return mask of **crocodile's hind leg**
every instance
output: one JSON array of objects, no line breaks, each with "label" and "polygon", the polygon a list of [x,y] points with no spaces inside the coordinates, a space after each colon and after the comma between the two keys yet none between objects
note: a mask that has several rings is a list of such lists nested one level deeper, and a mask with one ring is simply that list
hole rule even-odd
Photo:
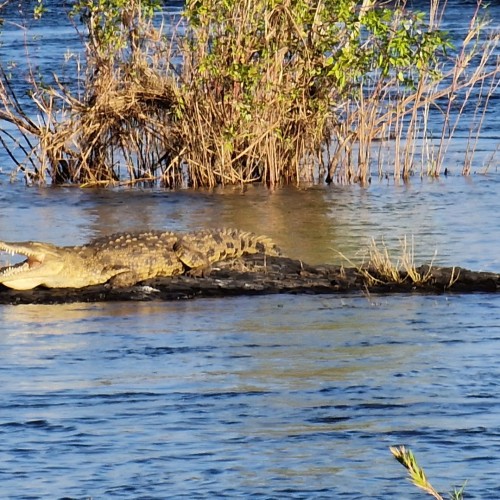
[{"label": "crocodile's hind leg", "polygon": [[173,247],[176,256],[191,275],[205,275],[209,273],[211,264],[228,259],[236,258],[249,253],[265,253],[271,255],[279,255],[279,251],[274,243],[266,237],[232,229],[217,229],[213,230],[203,230],[183,235],[178,238]]},{"label": "crocodile's hind leg", "polygon": [[177,257],[185,267],[186,273],[192,276],[205,276],[209,274],[211,270],[211,263],[214,261],[210,259],[210,255],[213,251],[212,249],[208,250],[204,244],[186,235],[180,238],[174,245],[174,251]]}]

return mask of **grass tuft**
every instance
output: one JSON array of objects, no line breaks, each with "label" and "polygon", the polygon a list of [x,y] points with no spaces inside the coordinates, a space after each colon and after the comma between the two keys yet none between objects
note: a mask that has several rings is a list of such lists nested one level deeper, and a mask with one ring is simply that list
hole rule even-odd
[{"label": "grass tuft", "polygon": [[423,272],[419,271],[414,260],[414,241],[412,236],[410,245],[408,241],[406,234],[400,241],[400,253],[395,258],[390,252],[384,241],[378,243],[372,238],[368,251],[368,261],[364,258],[362,264],[353,264],[353,262],[342,254],[341,257],[354,266],[369,286],[384,284],[396,284],[411,283],[412,285],[419,286],[426,284],[432,279],[432,266],[437,253],[436,251],[431,262],[428,266],[422,266]]}]

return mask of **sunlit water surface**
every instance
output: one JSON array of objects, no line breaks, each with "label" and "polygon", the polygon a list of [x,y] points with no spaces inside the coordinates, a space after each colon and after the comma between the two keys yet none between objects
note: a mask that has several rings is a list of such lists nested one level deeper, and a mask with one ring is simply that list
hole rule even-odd
[{"label": "sunlit water surface", "polygon": [[[500,297],[493,294],[429,296],[297,296],[289,295],[156,303],[80,304],[49,306],[0,306],[0,492],[6,498],[313,498],[422,498],[405,479],[405,470],[390,456],[389,445],[410,445],[442,492],[467,480],[468,498],[497,498],[500,439]],[[361,258],[372,236],[397,252],[399,238],[413,239],[416,263],[435,257],[435,262],[498,272],[500,240],[498,176],[451,177],[434,182],[417,180],[405,186],[378,184],[337,188],[223,190],[219,192],[117,191],[66,189],[28,189],[17,184],[0,190],[0,233],[5,240],[48,240],[60,244],[78,243],[100,234],[129,229],[168,228],[184,231],[207,226],[234,226],[272,235],[286,253],[310,262],[340,262],[339,251],[353,259]]]},{"label": "sunlit water surface", "polygon": [[1,420],[0,480],[3,496],[11,498],[106,497],[141,498],[420,498],[403,478],[404,470],[390,457],[389,445],[409,444],[443,490],[468,478],[468,498],[497,498],[500,461],[500,298],[490,295],[465,296],[407,296],[385,297],[271,296],[264,299],[240,298],[153,304],[110,304],[2,307],[0,332]]},{"label": "sunlit water surface", "polygon": [[[0,306],[0,497],[9,499],[100,498],[154,499],[175,498],[260,498],[264,499],[355,498],[423,498],[405,478],[405,471],[389,454],[390,445],[405,444],[412,448],[436,487],[443,493],[467,480],[467,498],[499,498],[500,482],[500,297],[491,294],[449,295],[426,296],[276,296],[155,303],[78,304],[49,306]],[[341,253],[356,263],[362,260],[372,237],[396,253],[405,235],[418,263],[428,261],[498,272],[500,268],[499,176],[495,167],[486,174],[460,178],[458,164],[445,165],[453,175],[433,181],[413,178],[410,183],[374,182],[368,187],[346,186],[270,190],[255,188],[203,191],[40,189],[8,184],[9,159],[0,151],[0,239],[10,241],[36,239],[70,246],[113,231],[167,228],[182,231],[228,225],[272,236],[288,255],[311,263],[342,262]],[[53,52],[65,47],[75,48],[70,32],[60,24],[53,8],[44,27],[61,35],[36,53],[36,62],[54,67],[62,59]],[[6,22],[2,58],[22,59],[24,47]],[[480,145],[490,156],[494,126]]]}]

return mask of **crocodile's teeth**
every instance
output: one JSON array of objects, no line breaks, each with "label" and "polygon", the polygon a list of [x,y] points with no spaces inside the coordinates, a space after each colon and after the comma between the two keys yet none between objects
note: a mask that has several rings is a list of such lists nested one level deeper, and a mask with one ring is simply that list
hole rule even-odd
[{"label": "crocodile's teeth", "polygon": [[23,262],[2,268],[0,270],[0,275],[3,276],[10,276],[26,270],[31,268],[27,260],[23,261]]},{"label": "crocodile's teeth", "polygon": [[[37,259],[29,254],[26,259],[20,262],[12,264],[10,262],[6,262],[6,267],[0,267],[0,276],[7,276],[15,274],[28,269],[32,269],[37,267],[42,263]],[[12,256],[17,256],[21,255],[11,250],[2,252]]]}]

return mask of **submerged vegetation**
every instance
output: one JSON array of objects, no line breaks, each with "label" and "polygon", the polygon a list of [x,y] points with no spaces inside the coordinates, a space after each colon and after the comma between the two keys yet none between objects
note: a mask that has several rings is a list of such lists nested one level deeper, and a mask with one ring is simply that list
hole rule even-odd
[{"label": "submerged vegetation", "polygon": [[[439,176],[451,142],[467,109],[469,135],[463,155],[463,174],[469,173],[489,101],[499,84],[500,68],[497,52],[500,34],[488,30],[480,0],[465,37],[455,48],[441,27],[447,2],[431,1],[428,13],[410,11],[402,0],[388,6],[371,0],[229,0],[225,2],[189,0],[174,27],[154,21],[160,6],[156,1],[77,0],[69,16],[84,35],[85,48],[75,86],[63,83],[57,74],[51,86],[35,74],[29,77],[31,111],[19,94],[12,73],[0,65],[0,143],[16,165],[14,178],[21,172],[28,183],[73,183],[87,185],[148,181],[171,187],[212,187],[218,185],[258,182],[269,184],[313,182],[368,182],[375,167],[377,175],[405,178],[418,171],[421,175]],[[37,1],[35,15],[44,19],[44,2]]]}]

